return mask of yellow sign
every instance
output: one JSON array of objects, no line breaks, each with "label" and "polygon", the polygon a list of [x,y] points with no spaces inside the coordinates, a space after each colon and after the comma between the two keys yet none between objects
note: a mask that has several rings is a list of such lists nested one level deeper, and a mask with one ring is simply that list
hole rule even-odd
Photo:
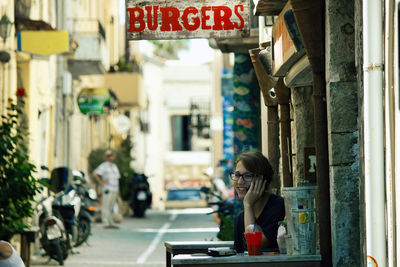
[{"label": "yellow sign", "polygon": [[18,51],[42,55],[48,55],[60,53],[69,51],[69,37],[67,31],[21,31],[18,35]]}]

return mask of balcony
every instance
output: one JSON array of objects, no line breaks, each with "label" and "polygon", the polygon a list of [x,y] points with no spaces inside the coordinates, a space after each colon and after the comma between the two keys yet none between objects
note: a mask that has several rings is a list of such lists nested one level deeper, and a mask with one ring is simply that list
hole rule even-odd
[{"label": "balcony", "polygon": [[140,73],[119,72],[121,73],[106,73],[104,76],[104,83],[105,87],[110,88],[117,96],[119,104],[117,105],[120,107],[131,107],[146,108],[146,102],[145,93],[143,87],[142,77]]},{"label": "balcony", "polygon": [[78,43],[78,46],[74,54],[69,57],[68,64],[70,70],[74,78],[76,78],[81,75],[103,74],[109,67],[109,58],[105,40],[105,31],[100,22],[96,19],[88,19],[76,18],[71,20],[71,26],[72,30],[71,35],[71,39]]},{"label": "balcony", "polygon": [[84,87],[93,88],[97,87],[110,89],[115,95],[117,99],[119,108],[146,108],[146,98],[143,86],[142,77],[140,73],[134,72],[115,72],[113,73],[82,75],[79,77],[80,82],[79,87],[84,88]]}]

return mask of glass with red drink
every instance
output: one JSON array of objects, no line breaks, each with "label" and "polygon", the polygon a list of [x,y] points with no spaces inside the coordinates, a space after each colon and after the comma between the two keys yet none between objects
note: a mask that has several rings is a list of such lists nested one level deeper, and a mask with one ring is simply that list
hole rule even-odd
[{"label": "glass with red drink", "polygon": [[250,256],[261,255],[261,246],[262,236],[262,232],[249,232],[245,234],[247,244],[248,254]]}]

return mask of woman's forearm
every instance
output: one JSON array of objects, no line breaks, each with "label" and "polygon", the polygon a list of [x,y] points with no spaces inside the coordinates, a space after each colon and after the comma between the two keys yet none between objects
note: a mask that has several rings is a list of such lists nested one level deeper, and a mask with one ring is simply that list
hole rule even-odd
[{"label": "woman's forearm", "polygon": [[[249,232],[253,230],[258,232],[262,232],[262,250],[271,246],[271,242],[264,234],[262,230],[261,226],[257,225],[255,221],[255,215],[252,207],[250,206],[245,205],[244,208],[244,222],[245,232]],[[254,229],[250,229],[249,225],[250,225],[252,224],[254,225]]]},{"label": "woman's forearm", "polygon": [[252,231],[248,228],[252,223],[254,226],[255,222],[255,216],[253,208],[249,205],[244,205],[244,224],[245,232],[247,232]]}]

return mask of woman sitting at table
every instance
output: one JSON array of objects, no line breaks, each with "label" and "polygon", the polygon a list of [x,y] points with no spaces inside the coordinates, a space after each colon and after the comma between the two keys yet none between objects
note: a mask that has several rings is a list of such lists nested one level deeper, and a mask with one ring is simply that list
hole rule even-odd
[{"label": "woman sitting at table", "polygon": [[234,247],[238,253],[243,253],[247,248],[245,237],[244,233],[254,231],[263,233],[262,239],[261,250],[274,248],[278,248],[276,237],[277,239],[278,222],[283,220],[285,216],[284,201],[282,197],[272,194],[268,191],[273,175],[273,171],[268,159],[259,152],[244,152],[237,158],[235,171],[231,173],[230,177],[234,182],[233,184],[239,198],[243,203],[244,211],[239,214],[235,220],[235,233]]}]

